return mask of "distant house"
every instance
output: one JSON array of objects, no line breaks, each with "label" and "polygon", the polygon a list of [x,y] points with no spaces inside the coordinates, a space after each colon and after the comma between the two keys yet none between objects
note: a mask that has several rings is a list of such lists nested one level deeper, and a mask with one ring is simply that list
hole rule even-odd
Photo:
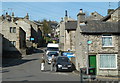
[{"label": "distant house", "polygon": [[76,57],[76,69],[79,70],[81,69],[79,68],[87,67],[87,66],[96,68],[96,73],[97,75],[110,76],[119,76],[120,70],[120,49],[119,51],[120,44],[119,39],[120,41],[120,33],[118,23],[119,25],[119,13],[117,13],[120,9],[118,8],[111,13],[101,19],[97,20],[84,20],[84,13],[81,11],[78,15],[78,26],[76,32],[76,46],[75,44],[76,49],[75,53]]},{"label": "distant house", "polygon": [[2,15],[0,20],[1,24],[0,25],[2,28],[2,34],[4,35],[3,40],[3,52],[4,56],[6,56],[10,54],[14,57],[17,57],[16,53],[17,55],[18,53],[21,57],[22,53],[21,50],[26,48],[26,39],[25,41],[26,34],[22,28],[15,23],[14,24],[13,17],[9,16],[6,12],[6,15],[4,16]]},{"label": "distant house", "polygon": [[75,50],[75,34],[77,26],[77,21],[67,21],[65,24],[65,36],[64,47],[64,51],[70,51],[74,52]]},{"label": "distant house", "polygon": [[2,58],[2,47],[3,49],[2,44],[3,43],[2,40],[3,36],[0,32],[0,58]]},{"label": "distant house", "polygon": [[[15,20],[15,24],[16,22],[18,26],[19,25],[26,33],[26,40],[27,48],[28,46],[29,48],[28,43],[32,42],[31,43],[31,45],[29,44],[31,47],[33,44],[32,43],[34,43],[35,47],[42,46],[41,43],[42,45],[42,34],[41,25],[39,23],[32,21],[29,20],[29,15],[28,14],[23,18],[14,18]],[[32,39],[32,40],[31,41],[31,39]]]},{"label": "distant house", "polygon": [[99,14],[99,13],[95,11],[96,12],[92,12],[91,15],[85,18],[87,20],[98,20],[103,18],[103,16]]},{"label": "distant house", "polygon": [[76,21],[73,19],[69,17],[68,18],[67,12],[66,10],[66,13],[63,21],[63,18],[59,25],[60,33],[59,39],[60,49],[62,51],[75,51],[75,47],[73,46],[75,46],[74,41],[75,43],[75,33],[77,26],[77,21]]}]

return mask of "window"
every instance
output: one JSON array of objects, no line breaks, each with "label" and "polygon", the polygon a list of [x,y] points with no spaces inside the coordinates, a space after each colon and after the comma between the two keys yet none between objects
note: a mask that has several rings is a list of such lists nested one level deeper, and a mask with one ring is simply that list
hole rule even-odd
[{"label": "window", "polygon": [[16,33],[16,27],[10,27],[10,33]]},{"label": "window", "polygon": [[109,47],[113,46],[112,41],[112,36],[110,35],[103,35],[102,38],[102,46],[105,47]]},{"label": "window", "polygon": [[16,41],[10,41],[10,47],[12,47],[16,46]]},{"label": "window", "polygon": [[12,27],[10,27],[10,33],[12,33]]},{"label": "window", "polygon": [[117,55],[115,54],[101,54],[100,57],[99,61],[100,59],[100,64],[99,67],[100,65],[100,69],[116,69],[117,67]]},{"label": "window", "polygon": [[13,27],[13,33],[16,33],[16,27]]}]

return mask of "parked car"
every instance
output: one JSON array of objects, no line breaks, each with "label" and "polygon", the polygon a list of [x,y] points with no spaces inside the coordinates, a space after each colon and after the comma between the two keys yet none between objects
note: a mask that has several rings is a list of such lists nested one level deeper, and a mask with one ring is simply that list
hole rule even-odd
[{"label": "parked car", "polygon": [[72,71],[72,64],[68,57],[64,56],[59,56],[56,58],[55,69],[56,73],[58,71]]},{"label": "parked car", "polygon": [[47,60],[48,64],[51,64],[52,56],[53,54],[55,58],[59,55],[57,52],[51,51],[45,56],[47,56]]}]

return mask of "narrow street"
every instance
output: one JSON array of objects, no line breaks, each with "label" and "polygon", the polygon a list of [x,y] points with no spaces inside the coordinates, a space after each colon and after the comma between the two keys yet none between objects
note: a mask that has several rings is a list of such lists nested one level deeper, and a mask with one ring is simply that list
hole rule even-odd
[{"label": "narrow street", "polygon": [[79,76],[74,74],[71,72],[51,72],[50,70],[50,66],[49,64],[48,66],[46,62],[46,70],[45,68],[46,71],[45,72],[41,72],[40,67],[40,63],[41,57],[43,53],[35,53],[37,54],[28,55],[24,57],[21,59],[17,60],[17,59],[11,62],[7,65],[6,64],[4,68],[3,66],[2,75],[3,81],[80,81],[80,77]]}]

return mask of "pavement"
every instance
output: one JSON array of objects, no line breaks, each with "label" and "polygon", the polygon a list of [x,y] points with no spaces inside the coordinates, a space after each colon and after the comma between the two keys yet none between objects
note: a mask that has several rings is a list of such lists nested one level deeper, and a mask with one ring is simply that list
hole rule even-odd
[{"label": "pavement", "polygon": [[[93,81],[104,81],[108,82],[106,81],[111,82],[115,82],[113,81],[120,83],[120,77],[116,77],[104,76],[96,76],[96,79],[92,80]],[[80,72],[76,70],[74,71],[73,72],[73,73],[80,76]],[[86,81],[88,80],[83,80]]]}]

